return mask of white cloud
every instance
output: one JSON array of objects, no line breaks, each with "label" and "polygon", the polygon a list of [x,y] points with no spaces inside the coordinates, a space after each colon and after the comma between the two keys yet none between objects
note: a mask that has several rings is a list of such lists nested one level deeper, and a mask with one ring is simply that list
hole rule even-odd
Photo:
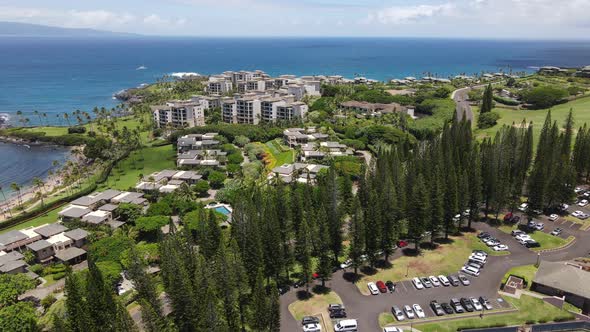
[{"label": "white cloud", "polygon": [[159,15],[153,14],[144,17],[143,22],[150,25],[162,25],[170,23],[165,19],[162,19]]},{"label": "white cloud", "polygon": [[448,16],[452,14],[455,7],[449,3],[445,3],[447,4],[435,5],[398,6],[389,7],[369,13],[366,22],[378,22],[384,24],[401,24],[419,21],[420,20],[440,16]]}]

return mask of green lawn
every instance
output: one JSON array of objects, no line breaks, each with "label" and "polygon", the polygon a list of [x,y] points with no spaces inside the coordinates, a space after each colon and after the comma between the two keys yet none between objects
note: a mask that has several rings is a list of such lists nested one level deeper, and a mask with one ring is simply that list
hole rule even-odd
[{"label": "green lawn", "polygon": [[[492,128],[475,130],[477,138],[493,137],[498,130],[504,125],[512,125],[513,123],[520,124],[524,118],[527,123],[532,121],[534,126],[534,133],[535,147],[548,110],[516,110],[496,108],[492,111],[498,112],[501,117],[498,121],[498,124]],[[590,97],[585,97],[563,104],[554,106],[551,110],[552,116],[552,120],[558,122],[561,126],[564,122],[570,109],[573,109],[574,113],[575,127],[579,127],[586,123],[590,123]],[[477,108],[474,108],[474,110],[477,119]]]},{"label": "green lawn", "polygon": [[[534,251],[544,250],[556,248],[563,246],[572,241],[574,237],[570,237],[566,239],[546,233],[542,231],[536,231],[529,234],[532,238],[540,244],[540,248],[533,248]],[[511,226],[507,225],[503,225],[497,228],[506,233],[510,234],[512,230],[518,229],[517,225]],[[513,245],[518,245],[517,241]]]},{"label": "green lawn", "polygon": [[519,299],[509,297],[503,298],[508,302],[518,309],[518,312],[494,315],[488,315],[483,317],[469,318],[446,321],[442,323],[418,324],[413,327],[423,332],[453,332],[461,329],[519,325],[526,323],[549,322],[559,320],[573,319],[574,317],[571,313],[548,304],[541,300],[530,296],[524,295]]},{"label": "green lawn", "polygon": [[282,146],[277,140],[273,140],[264,144],[259,142],[255,142],[253,143],[265,150],[266,154],[264,162],[268,171],[272,170],[275,166],[280,166],[286,163],[293,163],[295,160],[295,151]]},{"label": "green lawn", "polygon": [[64,207],[59,207],[44,214],[36,218],[30,220],[24,223],[18,224],[14,226],[0,231],[0,233],[4,233],[13,230],[18,230],[26,228],[33,226],[38,226],[50,223],[54,223],[58,221],[58,217],[57,213]]},{"label": "green lawn", "polygon": [[111,188],[121,190],[126,190],[135,186],[139,179],[140,174],[147,176],[151,173],[165,169],[176,169],[176,153],[171,145],[144,148],[142,151],[135,151],[131,153],[129,157],[121,161],[112,171],[107,181],[98,188],[100,190]]},{"label": "green lawn", "polygon": [[454,242],[451,244],[444,244],[433,250],[423,250],[421,255],[417,257],[407,256],[403,256],[391,262],[393,265],[391,268],[378,270],[377,274],[364,276],[356,285],[364,295],[368,295],[367,283],[371,281],[383,280],[381,281],[391,280],[395,282],[405,279],[410,279],[417,276],[432,275],[437,275],[441,274],[446,275],[455,273],[459,271],[471,253],[476,243],[480,242],[474,234],[465,234],[462,236],[454,237],[450,237]]},{"label": "green lawn", "polygon": [[503,278],[502,283],[506,283],[507,280],[510,275],[513,275],[521,277],[525,279],[528,285],[527,289],[529,289],[532,283],[532,281],[538,269],[533,265],[523,265],[525,266],[520,266],[512,268],[508,271],[506,273]]},{"label": "green lawn", "polygon": [[482,241],[479,240],[474,242],[472,248],[475,250],[481,250],[487,253],[492,256],[501,256],[508,255],[511,253],[508,251],[495,251],[482,242]]}]

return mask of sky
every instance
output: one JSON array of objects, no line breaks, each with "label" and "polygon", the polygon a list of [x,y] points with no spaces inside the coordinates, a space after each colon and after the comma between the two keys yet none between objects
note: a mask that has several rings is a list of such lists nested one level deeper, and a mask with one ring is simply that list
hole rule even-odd
[{"label": "sky", "polygon": [[41,24],[61,27],[86,28],[151,35],[182,36],[359,36],[386,37],[496,38],[501,39],[521,38],[528,39],[590,39],[590,0],[250,0],[51,0],[0,0],[0,21],[8,21]]}]

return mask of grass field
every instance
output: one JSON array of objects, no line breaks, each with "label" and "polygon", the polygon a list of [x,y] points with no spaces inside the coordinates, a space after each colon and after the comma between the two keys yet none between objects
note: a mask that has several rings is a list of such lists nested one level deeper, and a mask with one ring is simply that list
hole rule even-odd
[{"label": "grass field", "polygon": [[326,294],[314,294],[311,298],[304,300],[299,300],[292,303],[288,306],[288,308],[291,314],[298,322],[305,316],[318,316],[322,315],[324,318],[324,322],[329,326],[324,326],[323,330],[331,331],[332,327],[327,308],[329,304],[342,304],[343,302],[336,292],[331,291]]},{"label": "grass field", "polygon": [[255,142],[253,143],[265,150],[266,154],[264,161],[266,166],[266,170],[269,171],[273,169],[274,167],[282,165],[286,163],[293,163],[295,159],[295,151],[284,147],[276,140],[273,140],[266,143]]},{"label": "grass field", "polygon": [[121,190],[126,190],[135,186],[139,179],[140,174],[147,176],[151,173],[165,169],[176,169],[176,153],[170,144],[164,146],[144,148],[142,151],[135,151],[127,158],[121,161],[112,171],[107,181],[98,188],[100,190],[111,188]]},{"label": "grass field", "polygon": [[531,284],[534,277],[538,269],[533,265],[523,265],[525,266],[520,266],[512,268],[508,271],[506,273],[503,278],[502,283],[506,283],[507,280],[510,275],[513,275],[521,277],[525,279],[528,285],[527,289],[530,289]]},{"label": "grass field", "polygon": [[43,215],[33,219],[24,223],[18,224],[10,228],[0,231],[0,233],[4,233],[13,230],[17,230],[27,228],[33,226],[38,226],[50,223],[54,223],[58,221],[58,217],[57,213],[64,207],[60,207],[53,210],[49,211]]},{"label": "grass field", "polygon": [[434,250],[422,250],[422,255],[418,256],[403,256],[393,261],[393,267],[386,269],[380,269],[376,274],[363,276],[361,280],[355,284],[363,294],[368,295],[367,283],[371,281],[383,280],[381,281],[391,280],[395,282],[406,279],[410,279],[417,276],[445,274],[446,275],[456,273],[463,265],[473,250],[475,243],[479,241],[475,235],[471,234],[464,234],[466,235],[455,237],[449,237],[454,241],[450,244],[444,244],[440,245]]},{"label": "grass field", "polygon": [[[498,121],[497,125],[491,128],[485,129],[478,129],[475,131],[477,138],[493,137],[498,130],[504,125],[512,125],[513,123],[520,124],[524,118],[527,123],[533,121],[535,147],[548,110],[516,110],[496,108],[492,111],[498,112],[501,117]],[[586,123],[590,123],[590,97],[585,97],[563,104],[554,106],[551,110],[552,120],[557,122],[560,126],[563,124],[568,114],[570,109],[573,109],[575,124],[576,129]],[[474,108],[476,119],[478,115],[477,108]],[[475,124],[478,121],[474,119]]]},{"label": "grass field", "polygon": [[574,317],[571,313],[548,304],[541,300],[530,296],[524,295],[519,299],[509,297],[503,298],[518,310],[518,312],[494,315],[490,315],[482,317],[460,319],[447,321],[443,323],[419,324],[413,326],[418,330],[424,332],[454,332],[462,329],[475,328],[481,328],[497,326],[505,326],[520,325],[525,323],[542,322],[548,322],[565,319],[573,319]]},{"label": "grass field", "polygon": [[[564,245],[573,240],[573,237],[566,239],[546,233],[542,231],[536,231],[529,234],[531,237],[541,245],[539,248],[533,248],[534,251],[537,251],[551,249],[563,246]],[[511,226],[507,225],[503,225],[497,228],[506,233],[510,234],[512,230],[518,229],[518,225]],[[513,245],[520,245],[515,241]]]}]

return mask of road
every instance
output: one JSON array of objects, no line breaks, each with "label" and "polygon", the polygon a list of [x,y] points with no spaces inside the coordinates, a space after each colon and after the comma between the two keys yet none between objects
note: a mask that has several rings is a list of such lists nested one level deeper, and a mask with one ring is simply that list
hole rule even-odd
[{"label": "road", "polygon": [[460,89],[454,91],[451,96],[454,101],[455,101],[456,105],[456,115],[458,120],[463,120],[463,114],[465,114],[466,118],[473,123],[473,112],[470,105],[468,101],[468,92],[472,89],[469,87],[464,88]]},{"label": "road", "polygon": [[[393,294],[383,294],[376,296],[368,296],[361,294],[358,287],[344,278],[347,271],[337,271],[327,285],[339,295],[347,309],[348,317],[357,319],[363,331],[380,331],[378,320],[379,313],[390,312],[392,304],[401,307],[405,305],[420,304],[429,318],[433,316],[428,303],[432,300],[448,302],[451,297],[487,296],[495,308],[506,305],[496,301],[499,297],[497,293],[504,275],[511,267],[534,264],[539,260],[558,261],[586,256],[589,250],[590,232],[581,231],[578,224],[572,225],[562,219],[554,223],[544,220],[545,224],[545,232],[549,232],[556,227],[564,228],[563,238],[572,235],[576,237],[576,241],[566,249],[538,254],[518,244],[512,236],[484,223],[473,223],[476,229],[487,232],[509,246],[511,254],[504,256],[489,256],[488,261],[481,274],[478,278],[470,277],[471,286],[441,287],[422,290],[416,290],[409,281],[396,281],[397,291]],[[295,291],[291,290],[281,298],[281,317],[282,331],[301,331],[300,324],[293,319],[288,309],[288,305],[297,300]],[[393,258],[393,264],[395,264],[395,258],[401,256],[399,250]]]}]

